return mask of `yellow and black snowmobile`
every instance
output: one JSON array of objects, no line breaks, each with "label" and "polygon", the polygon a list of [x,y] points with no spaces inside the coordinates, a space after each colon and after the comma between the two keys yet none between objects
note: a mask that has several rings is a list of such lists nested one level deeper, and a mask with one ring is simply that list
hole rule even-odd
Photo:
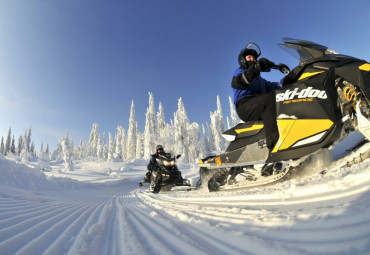
[{"label": "yellow and black snowmobile", "polygon": [[[269,184],[284,179],[293,168],[291,162],[302,160],[323,148],[328,148],[344,138],[350,132],[356,130],[363,134],[366,139],[370,140],[370,63],[350,56],[342,55],[324,46],[309,41],[285,38],[280,46],[294,53],[299,56],[299,65],[289,72],[284,79],[282,88],[275,91],[276,95],[277,122],[279,131],[279,139],[273,149],[269,150],[266,146],[266,140],[265,129],[262,121],[241,123],[222,134],[230,143],[224,154],[200,160],[200,184],[207,184],[210,191],[216,191],[220,189],[249,187]],[[243,176],[242,181],[236,181],[236,176]],[[258,170],[255,166],[260,166]]]}]

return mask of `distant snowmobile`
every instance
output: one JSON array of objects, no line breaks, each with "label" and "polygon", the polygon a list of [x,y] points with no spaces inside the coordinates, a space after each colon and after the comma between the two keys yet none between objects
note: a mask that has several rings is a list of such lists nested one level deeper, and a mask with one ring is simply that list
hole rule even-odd
[{"label": "distant snowmobile", "polygon": [[150,182],[149,190],[154,193],[157,193],[161,191],[170,191],[173,187],[178,186],[190,186],[190,181],[186,179],[183,179],[181,173],[178,169],[174,161],[180,157],[180,154],[173,158],[170,153],[166,153],[155,156],[156,161],[158,164],[158,168],[152,171]]},{"label": "distant snowmobile", "polygon": [[346,137],[349,132],[356,130],[363,134],[368,141],[370,137],[370,63],[350,56],[342,55],[324,46],[309,41],[285,38],[280,46],[300,56],[299,65],[291,71],[286,70],[287,75],[284,80],[283,88],[275,91],[276,97],[277,121],[280,137],[274,148],[270,151],[266,146],[266,138],[265,129],[262,121],[241,123],[222,134],[230,143],[224,154],[213,156],[200,160],[200,180],[197,185],[207,185],[210,191],[216,191],[221,189],[250,187],[269,184],[283,180],[293,170],[300,171],[291,163],[297,160],[302,160],[315,153],[320,149],[329,147]]}]

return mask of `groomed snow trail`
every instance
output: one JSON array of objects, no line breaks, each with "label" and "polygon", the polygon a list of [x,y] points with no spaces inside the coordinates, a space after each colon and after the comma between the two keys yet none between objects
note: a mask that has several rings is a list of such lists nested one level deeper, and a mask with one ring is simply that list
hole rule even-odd
[{"label": "groomed snow trail", "polygon": [[112,183],[69,184],[71,188],[64,188],[57,184],[55,189],[26,189],[0,184],[0,254],[171,254],[370,254],[370,179],[369,172],[370,162],[368,160],[350,168],[333,167],[324,175],[317,174],[301,177],[271,186],[240,191],[210,193],[204,190],[186,191],[175,191],[157,194],[149,193],[146,187],[138,188],[137,183],[145,172],[144,168],[136,166],[130,171],[126,169],[128,178]]}]

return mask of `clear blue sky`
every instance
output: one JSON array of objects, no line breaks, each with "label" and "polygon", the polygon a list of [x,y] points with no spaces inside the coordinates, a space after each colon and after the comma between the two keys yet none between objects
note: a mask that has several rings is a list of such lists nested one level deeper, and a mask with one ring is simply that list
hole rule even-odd
[{"label": "clear blue sky", "polygon": [[[298,62],[276,45],[285,36],[318,42],[344,54],[370,60],[370,0],[347,1],[339,0],[311,1],[221,0],[195,0],[179,1],[167,0],[97,1],[1,0],[0,6],[0,136],[6,137],[10,125],[17,140],[31,124],[37,151],[42,140],[54,149],[58,140],[68,130],[76,145],[81,139],[87,141],[93,123],[98,122],[100,131],[115,133],[117,125],[122,125],[127,131],[131,100],[135,102],[139,131],[143,132],[149,92],[153,92],[157,108],[160,100],[163,104],[167,123],[172,117],[177,108],[178,97],[182,97],[191,122],[205,123],[210,121],[208,112],[216,110],[216,96],[220,95],[225,116],[229,114],[228,96],[232,94],[230,83],[234,70],[237,66],[237,56],[241,48],[251,41],[256,42],[262,48],[262,55],[277,63],[284,62],[292,68]],[[279,80],[283,76],[275,71],[262,76],[270,80]]]}]

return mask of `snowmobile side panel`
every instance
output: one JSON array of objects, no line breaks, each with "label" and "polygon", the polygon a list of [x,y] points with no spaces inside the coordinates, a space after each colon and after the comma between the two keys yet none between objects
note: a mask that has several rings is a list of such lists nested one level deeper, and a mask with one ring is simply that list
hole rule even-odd
[{"label": "snowmobile side panel", "polygon": [[255,136],[256,135],[259,133],[260,133],[264,126],[263,124],[257,124],[250,127],[251,128],[235,129],[235,131],[237,135],[237,139],[239,138]]},{"label": "snowmobile side panel", "polygon": [[264,126],[263,124],[256,124],[248,128],[235,129],[235,132],[238,134],[254,131],[256,131],[257,129],[257,131],[261,130]]},{"label": "snowmobile side panel", "polygon": [[369,72],[370,70],[370,64],[368,63],[366,63],[360,66],[359,67],[360,70]]},{"label": "snowmobile side panel", "polygon": [[277,119],[280,137],[277,143],[272,152],[273,153],[283,150],[316,142],[322,138],[329,129],[333,126],[333,122],[328,119],[305,119],[301,120],[289,119]]},{"label": "snowmobile side panel", "polygon": [[240,123],[236,126],[222,133],[223,137],[224,135],[235,136],[235,139],[243,138],[244,137],[253,136],[259,133],[264,126],[262,121],[247,121],[249,122],[241,123]]},{"label": "snowmobile side panel", "polygon": [[326,148],[332,144],[337,131],[337,128],[334,124],[325,134],[320,140],[314,143],[307,145],[300,146],[290,148],[285,150],[279,151],[276,153],[271,153],[266,161],[266,163],[268,163],[284,161],[292,159],[295,160],[303,157],[312,153],[313,153],[321,148]]},{"label": "snowmobile side panel", "polygon": [[298,81],[311,77],[324,72],[325,71],[319,71],[315,72],[304,72],[300,77],[298,80]]}]

